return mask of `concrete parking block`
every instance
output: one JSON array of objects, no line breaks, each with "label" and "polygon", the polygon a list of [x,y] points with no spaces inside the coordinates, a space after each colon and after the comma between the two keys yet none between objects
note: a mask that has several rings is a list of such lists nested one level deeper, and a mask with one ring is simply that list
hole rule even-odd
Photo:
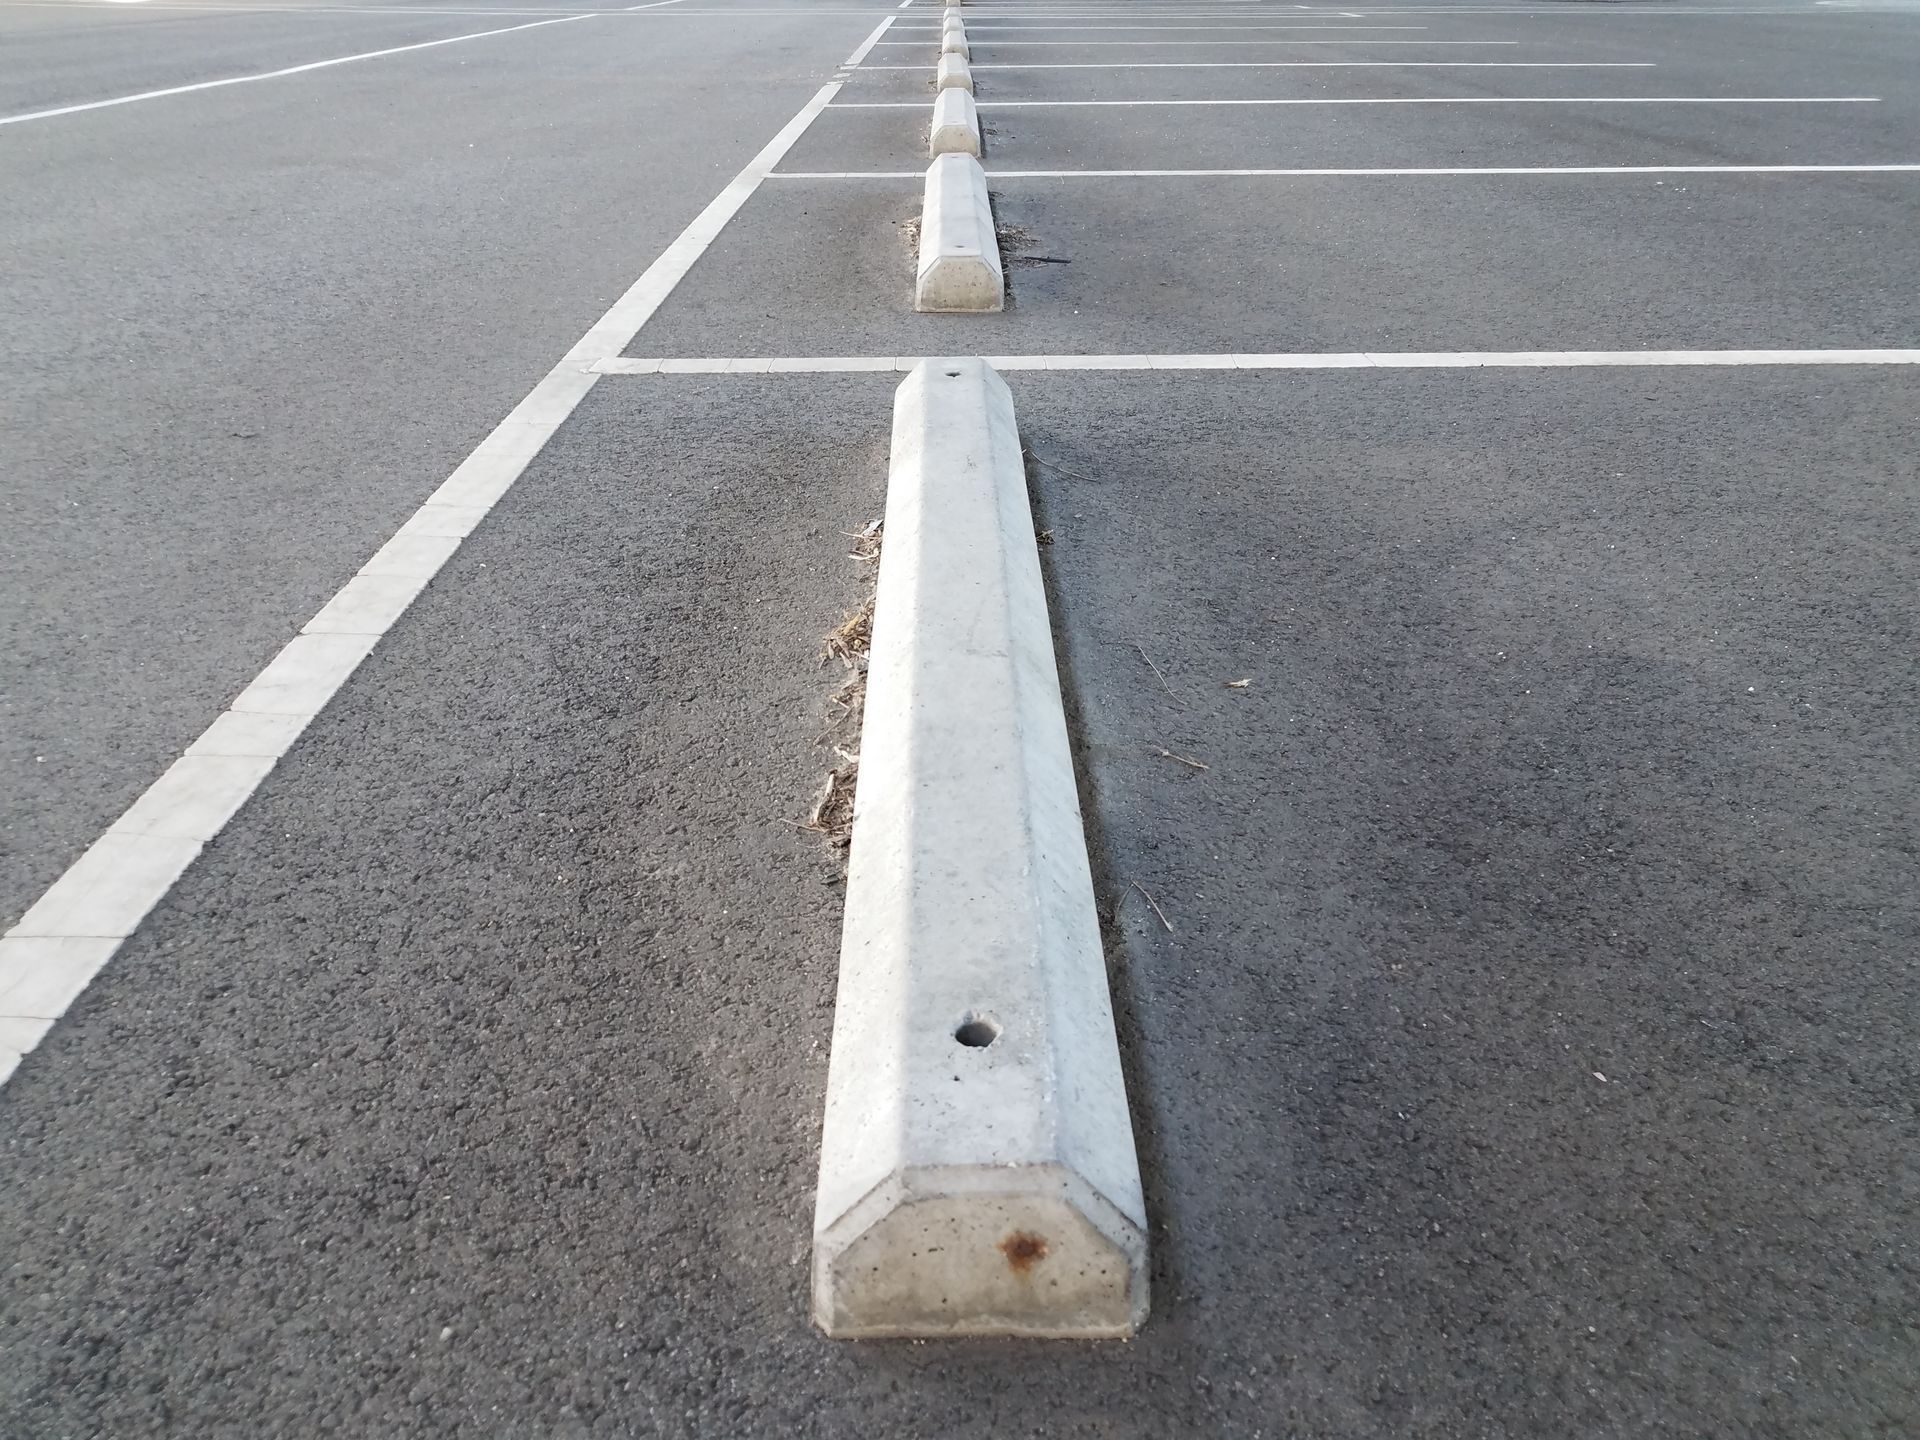
[{"label": "concrete parking block", "polygon": [[951,153],[978,157],[982,152],[977,106],[971,93],[963,89],[951,88],[940,92],[934,105],[929,144],[930,156],[937,157]]},{"label": "concrete parking block", "polygon": [[1132,1334],[1147,1311],[1145,1213],[1014,408],[1006,383],[980,359],[921,361],[896,393],[885,546],[879,575],[816,1210],[813,1279],[814,1319],[832,1337],[991,1335],[1108,1337]]},{"label": "concrete parking block", "polygon": [[965,154],[944,154],[935,159],[927,173],[921,224],[915,307],[919,311],[998,311],[1004,308],[1004,276],[985,175],[978,160]]},{"label": "concrete parking block", "polygon": [[942,54],[936,73],[936,89],[943,89],[957,87],[972,91],[973,81],[969,63],[958,55]]}]

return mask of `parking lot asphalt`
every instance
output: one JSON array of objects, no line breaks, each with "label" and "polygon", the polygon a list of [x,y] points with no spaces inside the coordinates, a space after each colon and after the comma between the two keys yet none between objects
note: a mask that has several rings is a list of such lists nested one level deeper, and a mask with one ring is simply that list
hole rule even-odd
[{"label": "parking lot asphalt", "polygon": [[[1918,1414],[1914,1010],[1916,375],[1895,364],[1146,373],[1145,354],[1912,347],[1916,171],[1483,175],[1071,175],[1082,170],[1920,164],[1920,10],[1802,5],[1362,7],[988,0],[966,6],[986,137],[991,181],[1011,279],[1003,315],[910,313],[917,180],[924,135],[930,102],[931,13],[688,2],[675,21],[605,17],[417,53],[404,72],[332,71],[321,119],[264,83],[117,109],[113,144],[33,138],[26,174],[126,165],[142,208],[117,232],[64,182],[31,219],[39,348],[3,362],[30,383],[5,432],[21,508],[91,486],[115,520],[48,527],[17,548],[9,774],[61,739],[73,762],[19,811],[16,912],[254,672],[821,83],[851,77],[625,347],[633,357],[1109,356],[1109,369],[1010,372],[1048,578],[1153,1233],[1153,1318],[1126,1344],[831,1344],[807,1325],[805,1257],[840,908],[835,857],[797,826],[831,757],[821,639],[861,592],[846,539],[883,505],[892,374],[608,375],[0,1094],[0,1432],[10,1435],[1835,1436],[1898,1434]],[[1066,64],[1186,63],[1196,25],[1231,52],[1310,24],[1316,58],[1381,54],[1321,38],[1502,42],[1555,69],[996,69],[1043,32]],[[79,384],[112,354],[116,319],[133,349],[111,407]],[[242,464],[208,437],[255,415],[276,448]],[[87,282],[110,233],[128,246],[121,303]],[[195,218],[266,198],[263,236]],[[231,292],[188,284],[181,251],[213,257]],[[111,11],[98,64],[117,79],[125,12]]]},{"label": "parking lot asphalt", "polygon": [[[715,45],[716,22],[609,15],[264,82],[0,128],[0,166],[21,203],[0,217],[9,270],[0,335],[4,584],[0,908],[15,918],[257,672],[787,118],[860,38],[862,17],[760,16],[750,56]],[[287,18],[332,31],[304,51],[315,60],[401,43],[394,18],[328,11]],[[176,56],[263,16],[157,10]],[[112,64],[83,100],[205,71],[183,60],[131,76]],[[694,107],[713,112],[699,146],[650,146]],[[124,8],[61,6],[54,12],[84,38],[103,15],[119,37]],[[433,22],[442,37],[539,19],[461,14]],[[234,59],[243,74],[293,57],[257,47]],[[0,21],[48,25],[41,8],[7,8]]]}]

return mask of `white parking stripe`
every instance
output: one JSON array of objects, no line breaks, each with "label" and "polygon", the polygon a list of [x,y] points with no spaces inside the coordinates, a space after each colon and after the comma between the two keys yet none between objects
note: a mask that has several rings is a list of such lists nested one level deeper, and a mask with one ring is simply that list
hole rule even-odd
[{"label": "white parking stripe", "polygon": [[894,17],[888,15],[842,63],[841,70],[850,70],[859,66],[878,44],[882,43],[881,38],[894,23]]},{"label": "white parking stripe", "polygon": [[[1560,176],[1699,174],[1804,174],[1905,173],[1920,171],[1920,163],[1864,164],[1710,165],[1407,168],[1179,169],[991,170],[988,179],[1163,178],[1306,178],[1517,176]],[[777,172],[767,178],[779,180],[894,180],[919,178],[920,171],[874,172]]]},{"label": "white parking stripe", "polygon": [[[1094,62],[996,63],[971,65],[975,71],[1179,68],[1184,69],[1215,68],[1501,68],[1554,69],[1655,68],[1655,62],[1491,62],[1469,61],[1254,61],[1250,62]],[[879,65],[867,68],[880,71],[922,71],[927,67],[920,65]]]},{"label": "white parking stripe", "polygon": [[0,117],[0,126],[42,120],[150,100],[297,75],[352,63],[592,18],[588,15],[575,14],[500,29],[478,32],[317,61],[270,71],[217,79],[43,110]]},{"label": "white parking stripe", "polygon": [[[968,26],[969,36],[993,34],[1024,34],[1068,31],[1121,32],[1195,32],[1238,33],[1274,32],[1336,32],[1427,31],[1429,26],[1371,25],[1331,25],[1315,23],[1289,22],[1279,24],[1219,25],[1103,25],[1042,24],[1015,25],[989,21],[975,21]],[[932,35],[937,33],[939,26],[914,22],[901,29],[917,29]]]},{"label": "white parking stripe", "polygon": [[[1019,41],[985,40],[969,31],[971,43],[978,47],[1013,48],[1064,47],[1077,49],[1111,47],[1148,47],[1164,49],[1171,47],[1237,47],[1259,45],[1326,45],[1343,46],[1380,45],[1417,46],[1514,46],[1522,43],[1514,40],[1355,40],[1337,39],[1287,40],[1133,41],[1094,42],[1090,41]],[[925,40],[884,42],[888,45],[924,47],[935,43],[932,37]]]},{"label": "white parking stripe", "polygon": [[[1260,370],[1830,366],[1920,365],[1920,349],[1780,349],[1754,350],[1437,352],[1145,353],[1114,355],[1029,354],[982,357],[996,370]],[[617,356],[596,363],[593,370],[606,376],[703,375],[794,375],[865,372],[907,372],[927,356],[881,356],[741,358],[650,358]]]},{"label": "white parking stripe", "polygon": [[[1761,105],[1882,103],[1881,97],[1750,97],[1716,96],[1698,97],[1425,96],[1417,97],[1305,97],[1238,99],[1073,100],[978,100],[979,109],[1168,106],[1300,106],[1361,105],[1560,104],[1570,105],[1661,104]],[[836,102],[830,109],[925,109],[923,102]]]},{"label": "white parking stripe", "polygon": [[[1428,31],[1428,26],[1364,25],[1332,25],[1296,22],[1268,25],[1091,25],[1045,24],[1016,25],[987,21],[976,21],[968,27],[968,35],[1041,33],[1062,31],[1145,32],[1191,31],[1237,33],[1306,31],[1311,32],[1327,32]],[[933,34],[939,27],[916,23],[902,29],[917,28]]]},{"label": "white parking stripe", "polygon": [[[271,661],[177,761],[47,889],[0,941],[0,1084],[4,1081],[221,828],[496,503],[600,378],[596,364],[619,355],[840,89],[838,80],[823,86],[702,211],[371,559]],[[886,31],[891,15],[869,35],[869,44]]]}]

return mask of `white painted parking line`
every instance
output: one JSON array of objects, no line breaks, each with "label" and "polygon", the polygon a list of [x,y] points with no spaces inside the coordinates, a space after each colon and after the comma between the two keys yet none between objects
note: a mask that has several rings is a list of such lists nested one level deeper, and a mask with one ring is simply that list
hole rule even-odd
[{"label": "white painted parking line", "polygon": [[[981,357],[996,370],[1304,370],[1409,369],[1822,366],[1920,366],[1920,349],[1841,349],[1631,350],[1625,351],[1188,353],[1109,355],[1028,354]],[[617,356],[595,363],[594,372],[606,376],[705,375],[796,375],[865,372],[908,372],[926,356],[871,356],[740,358],[652,358]]]},{"label": "white painted parking line", "polygon": [[[1523,42],[1512,40],[1340,40],[1325,39],[1297,40],[1145,41],[1012,41],[985,39],[970,31],[974,44],[999,48],[1024,48],[1061,47],[1078,49],[1112,47],[1147,47],[1158,48],[1221,47],[1234,48],[1258,45],[1306,46],[1311,45],[1355,46],[1365,45],[1427,46],[1514,46]],[[884,42],[889,45],[922,47],[934,43],[929,40]]]},{"label": "white painted parking line", "polygon": [[297,5],[251,6],[208,4],[157,3],[153,0],[0,0],[0,9],[43,8],[67,10],[93,8],[111,4],[140,3],[149,11],[196,13],[219,15],[305,14],[332,14],[380,17],[398,15],[478,17],[530,16],[582,18],[592,15],[617,16],[692,2],[688,0],[656,0],[631,7],[605,8],[577,6],[505,7],[485,7],[354,5]]},{"label": "white painted parking line", "polygon": [[[1428,26],[1367,25],[1333,25],[1292,22],[1270,25],[1125,25],[1111,24],[1089,25],[1052,24],[1013,25],[999,22],[975,20],[970,30],[971,34],[1020,34],[1070,31],[1117,32],[1203,32],[1226,33],[1285,32],[1337,32],[1428,31]],[[926,25],[907,25],[903,29],[932,29]]]},{"label": "white painted parking line", "polygon": [[881,38],[894,23],[894,18],[890,16],[881,22],[849,56],[842,64],[840,70],[847,71],[859,67],[878,44],[882,43]]},{"label": "white painted parking line", "polygon": [[1581,10],[1559,9],[1432,6],[1402,7],[1360,13],[1390,15],[1410,14],[1572,18],[1588,18],[1599,16],[1679,17],[1684,18],[1769,17],[1818,18],[1803,8],[1660,8],[1607,5],[1605,9],[1587,8]]},{"label": "white painted parking line", "polygon": [[[1330,32],[1429,31],[1429,26],[1367,25],[1336,25],[1290,22],[1280,24],[1204,25],[1133,25],[1103,24],[1095,25],[1039,24],[1017,25],[990,21],[974,20],[969,33],[987,35],[1049,33],[1070,31],[1115,32],[1201,32],[1234,34],[1273,32]],[[925,30],[933,27],[920,24],[904,27]]]},{"label": "white painted parking line", "polygon": [[317,61],[270,71],[223,78],[8,116],[0,116],[0,125],[25,123],[174,96],[293,76],[352,63],[593,18],[588,15],[575,14],[482,32],[477,32]]},{"label": "white painted parking line", "polygon": [[[974,67],[983,70],[1062,70],[1171,68],[1188,69],[1238,68],[1371,68],[1426,69],[1434,68],[1583,69],[1656,68],[1654,62],[1370,61],[1252,61],[1248,62],[1089,62],[991,63]],[[905,65],[878,65],[866,68],[881,71],[918,71],[926,67]]]},{"label": "white painted parking line", "polygon": [[[1143,178],[1360,178],[1507,176],[1619,176],[1685,174],[1843,174],[1909,173],[1920,171],[1920,163],[1885,164],[1719,165],[1407,168],[1177,169],[994,170],[987,173],[990,180],[1025,179]],[[916,179],[915,172],[874,172],[777,172],[769,179],[823,181]]]},{"label": "white painted parking line", "polygon": [[[695,218],[375,555],[268,664],[176,762],[44,892],[0,941],[0,1084],[169,889],[350,676],[468,534],[504,495],[603,373],[595,366],[621,353],[837,93],[843,81],[824,85]],[[865,51],[891,24],[891,15],[870,33]],[[105,942],[75,947],[54,941]]]},{"label": "white painted parking line", "polygon": [[[1379,105],[1454,105],[1477,104],[1520,105],[1632,105],[1763,105],[1883,103],[1881,97],[1852,96],[1822,97],[1655,96],[1651,97],[1484,96],[1423,96],[1419,97],[1306,97],[1239,99],[1067,100],[978,100],[980,109],[1169,106],[1185,107]],[[830,109],[923,109],[921,102],[836,102]]]}]

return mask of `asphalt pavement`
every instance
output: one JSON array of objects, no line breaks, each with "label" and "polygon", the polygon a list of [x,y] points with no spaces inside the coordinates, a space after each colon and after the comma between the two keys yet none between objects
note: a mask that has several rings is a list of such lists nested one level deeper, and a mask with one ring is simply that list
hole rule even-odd
[{"label": "asphalt pavement", "polygon": [[[1920,164],[1920,10],[1788,3],[1313,7],[1164,0],[987,0],[965,6],[1010,295],[1000,316],[913,315],[911,258],[938,14],[931,6],[686,2],[646,13],[507,6],[0,5],[0,118],[557,19],[561,23],[0,127],[8,285],[1,290],[3,908],[17,917],[205,726],[822,86],[848,78],[624,348],[633,357],[1109,356],[1094,370],[1013,369],[1153,1231],[1153,1318],[1131,1343],[831,1343],[808,1326],[806,1254],[842,898],[838,857],[799,824],[833,755],[823,639],[863,591],[848,538],[883,508],[893,373],[605,374],[227,826],[0,1091],[0,1427],[3,1436],[1894,1436],[1920,1417],[1915,684],[1920,388],[1912,365],[1148,370],[1148,356],[1912,347],[1920,171],[1641,168]],[[1077,174],[1073,172],[1507,169],[1525,174]],[[1467,55],[1562,68],[1423,68]]]}]

